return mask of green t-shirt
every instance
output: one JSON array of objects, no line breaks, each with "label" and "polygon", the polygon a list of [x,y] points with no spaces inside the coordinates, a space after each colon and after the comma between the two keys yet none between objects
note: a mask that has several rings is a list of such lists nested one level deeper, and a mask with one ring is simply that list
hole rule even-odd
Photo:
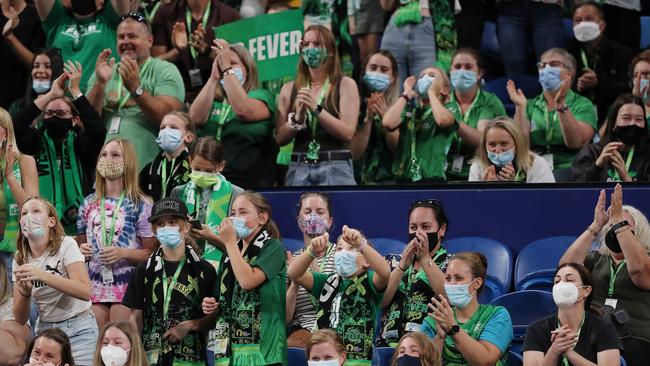
[{"label": "green t-shirt", "polygon": [[[417,159],[420,169],[421,178],[433,181],[446,181],[447,157],[458,128],[457,123],[447,128],[441,128],[436,124],[430,106],[416,108],[414,123],[403,113],[402,118],[403,123],[400,127],[400,135],[396,157],[393,166],[393,172],[398,180],[405,180],[417,183],[412,174],[413,158]],[[449,103],[445,106],[449,109],[453,105]],[[415,146],[412,135],[415,136]],[[416,151],[413,157],[412,150]]]},{"label": "green t-shirt", "polygon": [[[543,93],[528,102],[526,113],[530,123],[530,139],[531,149],[540,155],[549,154],[553,154],[553,166],[551,168],[557,170],[571,167],[573,159],[579,150],[573,150],[568,148],[565,144],[557,111],[547,111],[547,104]],[[594,106],[590,100],[585,97],[573,92],[569,90],[566,96],[565,103],[571,112],[577,120],[589,124],[595,131],[597,128],[597,116]]]},{"label": "green t-shirt", "polygon": [[[332,328],[340,335],[347,351],[347,360],[343,366],[364,365],[370,365],[372,358],[373,338],[376,325],[376,314],[380,307],[384,292],[378,292],[373,283],[374,272],[370,271],[360,276],[350,279],[343,279],[336,273],[325,273],[313,272],[313,286],[310,293],[320,302],[317,317],[317,328]],[[325,291],[322,290],[332,282],[334,276],[338,276],[341,281],[335,289],[331,288]],[[321,309],[325,297],[331,300],[331,309]]]},{"label": "green t-shirt", "polygon": [[[490,120],[496,117],[506,115],[505,109],[502,103],[497,96],[489,92],[479,89],[474,101],[464,115],[463,115],[454,93],[452,93],[449,109],[458,123],[462,122],[477,130],[479,120]],[[467,181],[472,160],[474,156],[476,149],[464,144],[459,134],[456,132],[448,157],[449,157],[447,173],[448,180],[461,181]],[[459,162],[462,156],[462,165],[459,167],[454,165],[454,161]]]},{"label": "green t-shirt", "polygon": [[[134,146],[138,157],[139,167],[144,167],[156,157],[160,150],[156,140],[159,130],[159,121],[151,121],[144,113],[130,95],[126,88],[122,86],[120,93],[117,88],[121,82],[121,78],[116,70],[117,64],[113,67],[113,77],[106,85],[102,116],[106,125],[107,132],[106,141],[113,138],[123,138],[129,140]],[[140,79],[142,87],[153,96],[171,96],[183,103],[185,95],[185,90],[181,75],[174,64],[156,58],[150,57],[140,68]],[[88,83],[88,91],[91,90],[96,81],[94,72]],[[119,108],[120,98],[123,102],[127,98],[123,107]],[[119,116],[119,123],[115,122]]]},{"label": "green t-shirt", "polygon": [[81,90],[84,90],[90,76],[94,74],[96,59],[103,49],[110,48],[112,52],[111,56],[118,61],[119,57],[116,50],[116,29],[120,21],[120,17],[113,8],[110,1],[105,1],[104,9],[89,19],[78,19],[62,6],[60,0],[55,0],[51,10],[47,17],[43,22],[43,28],[46,35],[46,48],[59,48],[64,62],[68,60],[78,61],[82,66]]},{"label": "green t-shirt", "polygon": [[[261,312],[259,324],[253,324],[253,327],[260,327],[253,332],[260,335],[260,350],[267,364],[281,363],[287,366],[287,341],[285,319],[286,293],[286,272],[285,249],[279,240],[271,239],[264,244],[256,258],[251,258],[249,263],[252,268],[257,267],[266,275],[266,280],[254,290],[248,291],[236,291],[237,296],[233,297],[228,313],[236,319],[226,319],[230,322],[244,322],[257,319],[255,314],[249,314],[248,310],[255,308],[251,302],[259,301]],[[239,339],[235,340],[238,335],[232,334],[231,344],[245,344],[250,343],[245,334]],[[225,278],[224,267],[221,268],[221,281]],[[222,301],[222,306],[226,305]]]}]

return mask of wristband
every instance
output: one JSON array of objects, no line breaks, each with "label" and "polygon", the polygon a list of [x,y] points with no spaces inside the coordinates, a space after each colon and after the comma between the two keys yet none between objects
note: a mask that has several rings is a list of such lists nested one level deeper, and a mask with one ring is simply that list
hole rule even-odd
[{"label": "wristband", "polygon": [[397,267],[400,268],[398,269],[404,273],[406,273],[407,270],[406,270],[401,267],[401,262],[400,264],[399,262]]},{"label": "wristband", "polygon": [[599,235],[599,233],[590,226],[588,226],[586,230],[595,237],[598,237]]},{"label": "wristband", "polygon": [[293,131],[300,131],[306,128],[307,127],[305,123],[297,123],[299,122],[295,119],[296,114],[292,112],[288,114],[288,118],[287,123],[289,128]]},{"label": "wristband", "polygon": [[400,96],[400,98],[404,98],[407,103],[411,100],[410,99],[406,93],[402,93]]},{"label": "wristband", "polygon": [[222,70],[221,74],[222,72],[222,77],[226,75],[227,72],[232,70],[232,67],[229,67],[227,68],[223,70]]},{"label": "wristband", "polygon": [[80,93],[77,94],[72,97],[73,101],[77,101],[80,97],[84,95],[81,91]]},{"label": "wristband", "polygon": [[311,244],[307,249],[307,253],[312,259],[316,259],[317,257],[316,255],[311,248]]},{"label": "wristband", "polygon": [[20,295],[26,298],[30,298],[31,297],[31,293],[27,295],[24,294],[21,289],[19,289],[19,293],[22,294]]}]

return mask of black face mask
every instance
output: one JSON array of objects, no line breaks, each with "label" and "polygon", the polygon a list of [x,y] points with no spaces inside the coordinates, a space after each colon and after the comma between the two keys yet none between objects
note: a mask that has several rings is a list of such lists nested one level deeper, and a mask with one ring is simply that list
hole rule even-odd
[{"label": "black face mask", "polygon": [[[433,251],[433,249],[437,246],[438,242],[438,237],[437,232],[426,232],[429,246],[429,252]],[[416,237],[416,233],[409,233],[408,240],[408,242],[412,241]]]},{"label": "black face mask", "polygon": [[618,125],[612,133],[614,139],[622,142],[628,146],[633,146],[643,137],[644,133],[644,128],[635,125],[619,127]]},{"label": "black face mask", "polygon": [[[605,236],[605,243],[609,250],[613,253],[619,254],[622,253],[622,250],[616,234],[615,230],[609,229]],[[634,233],[634,231],[631,232]]]},{"label": "black face mask", "polygon": [[421,366],[422,364],[420,358],[405,354],[403,355],[397,359],[397,366]]},{"label": "black face mask", "polygon": [[48,136],[56,140],[62,139],[68,132],[72,127],[72,118],[62,118],[57,116],[53,116],[43,120]]},{"label": "black face mask", "polygon": [[96,5],[95,0],[71,0],[71,4],[73,12],[77,14],[82,16],[89,15],[96,11],[97,9]]}]

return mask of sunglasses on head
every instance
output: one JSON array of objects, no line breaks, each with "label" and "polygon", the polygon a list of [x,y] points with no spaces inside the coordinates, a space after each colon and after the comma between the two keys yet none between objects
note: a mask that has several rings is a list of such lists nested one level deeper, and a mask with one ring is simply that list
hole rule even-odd
[{"label": "sunglasses on head", "polygon": [[441,204],[439,200],[435,199],[428,199],[424,200],[417,200],[412,202],[411,204],[411,208],[420,207],[441,207]]},{"label": "sunglasses on head", "polygon": [[145,23],[146,22],[146,18],[141,14],[136,12],[129,12],[121,16],[120,21],[121,22],[127,19],[132,19],[136,21],[141,23]]}]

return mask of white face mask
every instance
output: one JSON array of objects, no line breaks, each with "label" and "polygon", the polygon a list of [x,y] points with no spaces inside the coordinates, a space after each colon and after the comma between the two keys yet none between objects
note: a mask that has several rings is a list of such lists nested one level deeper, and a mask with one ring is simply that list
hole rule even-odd
[{"label": "white face mask", "polygon": [[339,360],[337,359],[330,359],[332,360],[312,361],[308,361],[308,366],[339,366]]},{"label": "white face mask", "polygon": [[600,28],[598,23],[589,21],[583,21],[577,25],[573,28],[575,37],[578,41],[583,42],[589,42],[595,40],[601,34]]},{"label": "white face mask", "polygon": [[559,308],[566,308],[570,307],[576,303],[578,299],[579,293],[578,288],[575,284],[568,282],[562,282],[564,281],[554,284],[552,292],[554,301]]},{"label": "white face mask", "polygon": [[100,353],[103,362],[105,366],[121,366],[125,365],[128,360],[128,355],[127,351],[119,347],[108,344],[110,345],[103,346]]}]

